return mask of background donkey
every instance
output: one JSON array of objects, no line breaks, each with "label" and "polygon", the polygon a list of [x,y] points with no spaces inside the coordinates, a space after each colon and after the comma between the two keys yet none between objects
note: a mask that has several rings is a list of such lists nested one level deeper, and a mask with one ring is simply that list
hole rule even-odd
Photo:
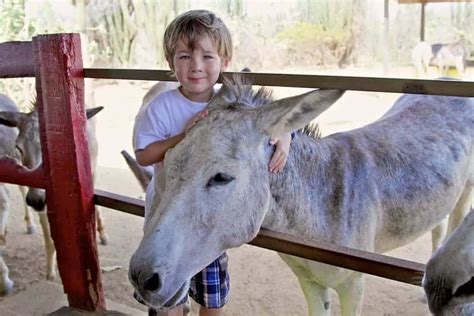
[{"label": "background donkey", "polygon": [[[0,94],[0,156],[9,156],[17,159],[22,164],[28,168],[33,169],[40,165],[42,161],[39,135],[38,118],[38,114],[34,106],[30,113],[24,113],[20,112],[12,100],[5,95]],[[47,257],[47,269],[46,276],[48,280],[54,280],[56,273],[55,248],[50,234],[49,225],[45,209],[45,195],[43,189],[29,188],[27,193],[24,187],[22,191],[24,195],[26,203],[34,208],[38,213],[43,232]],[[5,184],[0,183],[0,246],[3,248],[6,242],[5,238],[9,208],[8,195]],[[0,253],[0,273],[2,273],[2,280],[0,280],[0,294],[7,294],[11,291],[13,283],[8,276],[8,269]],[[93,122],[89,122],[87,130],[93,170],[95,169],[98,151],[97,150],[97,141],[95,137],[95,127]],[[103,220],[97,208],[97,228],[99,235],[102,244],[106,244],[108,239],[104,229]],[[28,227],[34,227],[28,207],[25,204],[25,217]],[[103,108],[94,108],[87,111],[87,117],[90,118]]]},{"label": "background donkey", "polygon": [[430,309],[435,315],[474,315],[474,210],[471,210],[462,223],[433,255],[427,264],[426,271],[423,281],[423,286],[427,296]]},{"label": "background donkey", "polygon": [[[6,243],[6,235],[8,220],[8,216],[10,205],[8,190],[5,184],[0,182],[0,295],[6,295],[11,291],[13,284],[9,277],[9,270],[3,259],[3,255]],[[18,135],[18,129],[5,126],[0,124],[0,157],[9,157],[15,159],[20,163],[21,161],[21,154],[18,147],[16,149],[15,140]],[[47,258],[54,260],[54,248],[52,240],[49,234],[49,228],[47,218],[45,212],[41,212],[39,215],[45,241],[46,252],[48,253]],[[17,112],[19,111],[15,103],[6,95],[0,94],[0,111],[6,111]],[[33,234],[36,230],[34,222],[31,216],[31,211],[25,202],[25,219],[28,233]],[[20,190],[24,200],[26,200],[27,188],[20,186]],[[52,266],[48,259],[48,264],[47,275],[50,275]]]},{"label": "background donkey", "polygon": [[439,76],[447,76],[449,67],[456,67],[459,76],[463,76],[465,68],[468,53],[464,42],[461,40],[454,43],[442,44],[438,43],[434,44],[430,44],[426,42],[420,42],[413,48],[411,56],[413,65],[415,68],[418,77],[426,76],[429,66],[433,65],[437,67]]},{"label": "background donkey", "polygon": [[[196,125],[182,142],[167,153],[164,162],[165,170],[154,178],[156,195],[152,201],[150,219],[146,224],[143,238],[130,261],[129,278],[139,296],[150,305],[158,307],[172,307],[187,293],[189,278],[227,249],[241,245],[253,239],[261,227],[297,236],[305,240],[321,240],[368,251],[384,252],[406,244],[432,229],[451,211],[451,221],[460,221],[469,206],[474,176],[473,152],[474,100],[466,98],[411,95],[402,96],[382,118],[362,128],[328,136],[318,140],[298,132],[292,143],[289,159],[283,173],[273,174],[268,172],[268,165],[273,149],[268,143],[270,138],[302,127],[325,110],[341,96],[342,91],[322,90],[271,102],[265,89],[253,94],[249,85],[239,83],[220,92],[211,102],[209,116]],[[364,281],[361,273],[281,254],[283,259],[297,276],[307,301],[311,315],[330,315],[330,288],[336,289],[341,303],[342,315],[361,315]]]}]

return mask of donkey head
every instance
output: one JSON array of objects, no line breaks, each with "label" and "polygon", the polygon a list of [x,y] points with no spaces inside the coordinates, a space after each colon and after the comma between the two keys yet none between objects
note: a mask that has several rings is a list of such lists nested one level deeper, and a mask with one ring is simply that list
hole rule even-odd
[{"label": "donkey head", "polygon": [[[269,143],[270,137],[290,132],[302,127],[332,104],[342,95],[341,91],[321,90],[294,97],[271,102],[265,89],[253,94],[250,86],[239,83],[232,86],[223,87],[209,105],[209,115],[197,124],[177,146],[167,152],[164,161],[163,173],[155,177],[155,192],[162,192],[161,196],[154,197],[145,227],[143,239],[130,261],[129,277],[136,290],[136,294],[148,304],[155,307],[170,307],[178,303],[187,292],[190,278],[210,263],[227,249],[246,243],[256,236],[270,206],[271,197],[268,164],[273,150]],[[164,183],[164,187],[159,189],[160,183]]]},{"label": "donkey head", "polygon": [[452,315],[469,315],[474,311],[474,209],[463,219],[463,221],[436,252],[432,256],[428,262],[423,280],[423,286],[427,297],[430,310],[436,315],[451,315],[447,312],[451,309],[460,308],[467,303],[471,303],[470,309],[471,313],[452,313]]},{"label": "donkey head", "polygon": [[[36,169],[42,162],[41,145],[39,131],[38,113],[35,107],[31,112],[25,113],[13,111],[0,111],[0,124],[11,127],[16,127],[20,131],[15,141],[16,149],[17,153],[20,158],[22,164],[29,169]],[[43,210],[45,205],[45,194],[43,189],[30,188],[26,198],[26,203],[38,211]],[[88,119],[92,117],[102,109],[102,107],[96,107],[98,108],[88,109],[86,113]]]}]

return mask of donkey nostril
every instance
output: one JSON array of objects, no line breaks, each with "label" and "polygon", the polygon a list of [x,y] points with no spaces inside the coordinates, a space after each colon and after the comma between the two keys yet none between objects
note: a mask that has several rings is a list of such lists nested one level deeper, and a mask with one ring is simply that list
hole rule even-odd
[{"label": "donkey nostril", "polygon": [[138,276],[136,272],[132,271],[131,270],[130,276],[132,281],[136,284],[138,284]]},{"label": "donkey nostril", "polygon": [[145,281],[144,288],[148,291],[156,291],[160,286],[160,279],[158,273],[154,273],[150,278]]}]

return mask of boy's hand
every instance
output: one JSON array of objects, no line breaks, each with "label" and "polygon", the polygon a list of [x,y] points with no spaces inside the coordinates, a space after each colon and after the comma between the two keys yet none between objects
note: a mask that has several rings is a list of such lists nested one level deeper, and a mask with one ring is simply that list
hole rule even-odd
[{"label": "boy's hand", "polygon": [[197,113],[187,122],[184,133],[187,134],[191,128],[195,126],[197,122],[208,116],[208,109],[205,109]]},{"label": "boy's hand", "polygon": [[276,173],[281,171],[284,167],[287,161],[291,140],[291,134],[287,133],[289,134],[285,134],[279,138],[272,138],[269,143],[276,146],[275,150],[269,164],[269,171]]}]

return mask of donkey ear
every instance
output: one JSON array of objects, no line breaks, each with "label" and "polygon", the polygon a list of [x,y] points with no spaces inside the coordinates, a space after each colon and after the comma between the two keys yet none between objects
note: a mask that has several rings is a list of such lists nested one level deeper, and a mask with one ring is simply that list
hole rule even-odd
[{"label": "donkey ear", "polygon": [[242,89],[245,89],[251,86],[251,81],[250,77],[242,75],[243,72],[249,73],[251,69],[247,68],[242,69],[240,73],[234,73],[231,75],[221,75],[222,86],[213,98],[209,104],[207,108],[216,108],[222,105],[227,105],[225,104],[236,102],[242,94]]},{"label": "donkey ear", "polygon": [[104,107],[100,106],[99,107],[95,107],[90,109],[86,109],[86,113],[87,119],[89,119],[96,115],[98,113],[102,110],[103,110]]},{"label": "donkey ear", "polygon": [[337,90],[321,89],[306,93],[301,95],[278,100],[262,107],[256,109],[258,119],[257,124],[260,130],[272,137],[278,137],[285,133],[289,133],[303,127],[316,117],[327,109],[343,95],[344,90]]},{"label": "donkey ear", "polygon": [[207,108],[209,109],[213,109],[218,108],[223,105],[234,102],[236,101],[236,97],[234,93],[227,85],[223,84],[222,85],[216,94],[214,95]]},{"label": "donkey ear", "polygon": [[20,112],[4,111],[0,111],[0,124],[10,127],[18,127],[20,123],[25,116],[25,114]]},{"label": "donkey ear", "polygon": [[215,96],[218,99],[220,99],[225,102],[233,102],[236,100],[236,96],[234,91],[230,87],[233,83],[225,77],[223,77],[223,83],[219,90],[218,91]]}]

